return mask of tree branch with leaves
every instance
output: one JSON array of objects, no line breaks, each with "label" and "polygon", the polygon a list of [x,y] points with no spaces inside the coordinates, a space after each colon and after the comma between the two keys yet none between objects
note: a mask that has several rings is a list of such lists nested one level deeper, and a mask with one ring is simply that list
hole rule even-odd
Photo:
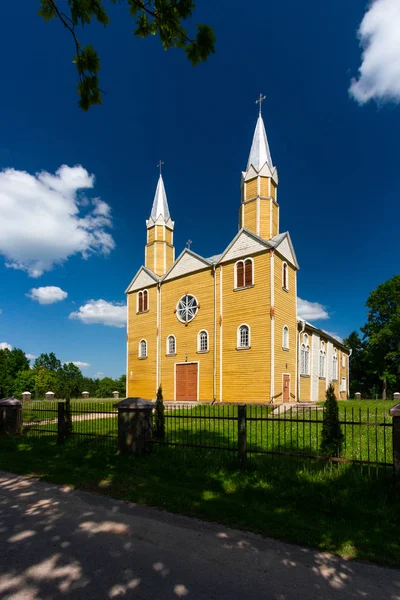
[{"label": "tree branch with leaves", "polygon": [[[141,0],[108,0],[108,4],[127,4],[131,16],[136,23],[135,35],[141,38],[158,35],[165,50],[175,47],[184,50],[189,60],[194,66],[207,59],[210,54],[214,53],[215,36],[212,27],[202,24],[197,24],[197,33],[195,37],[189,36],[187,31],[182,24],[192,17],[195,4],[193,0],[149,0],[145,2]],[[74,62],[76,66],[79,80],[78,84],[79,106],[86,111],[95,104],[101,104],[103,91],[99,88],[99,71],[101,67],[100,57],[91,44],[82,46],[79,40],[78,31],[95,20],[106,27],[110,24],[110,17],[105,8],[106,0],[67,0],[69,12],[61,10],[59,0],[40,0],[40,6],[39,15],[47,21],[58,19],[66,29],[72,37],[75,48]]]}]

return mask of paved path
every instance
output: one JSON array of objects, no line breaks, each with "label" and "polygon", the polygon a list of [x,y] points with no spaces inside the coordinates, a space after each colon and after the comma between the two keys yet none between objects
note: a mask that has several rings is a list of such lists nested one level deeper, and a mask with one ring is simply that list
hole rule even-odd
[{"label": "paved path", "polygon": [[400,571],[348,561],[326,554],[245,533],[152,509],[0,472],[0,599],[22,600],[67,598],[71,600],[122,598],[162,600],[185,598],[192,599],[265,600],[319,599],[400,600]]}]

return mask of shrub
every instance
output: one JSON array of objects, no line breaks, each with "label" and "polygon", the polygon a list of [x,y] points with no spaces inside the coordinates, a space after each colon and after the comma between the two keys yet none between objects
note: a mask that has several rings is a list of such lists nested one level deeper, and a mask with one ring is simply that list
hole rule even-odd
[{"label": "shrub", "polygon": [[162,386],[160,385],[157,391],[156,403],[155,408],[155,435],[156,439],[161,440],[161,441],[165,439],[165,408],[163,403],[163,399]]},{"label": "shrub", "polygon": [[339,409],[332,382],[327,389],[326,394],[326,399],[323,417],[322,438],[320,448],[322,455],[335,457],[340,455],[344,438],[339,421]]}]

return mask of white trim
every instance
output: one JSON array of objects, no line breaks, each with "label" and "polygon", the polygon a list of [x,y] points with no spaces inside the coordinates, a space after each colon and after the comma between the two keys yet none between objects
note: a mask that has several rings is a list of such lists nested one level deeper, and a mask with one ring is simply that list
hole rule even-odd
[{"label": "white trim", "polygon": [[[172,356],[176,355],[177,351],[177,349],[176,336],[173,334],[169,334],[166,338],[166,355],[168,356]],[[173,337],[174,341],[175,352],[171,353],[169,350],[169,341],[171,337],[172,339]]]},{"label": "white trim", "polygon": [[257,235],[260,235],[260,198],[261,197],[257,196],[256,201],[256,231]]},{"label": "white trim", "polygon": [[[143,288],[145,289],[141,289],[136,292],[136,313],[139,314],[145,313],[149,311],[149,292],[147,288]],[[141,310],[143,311],[139,312],[139,294],[142,294],[142,296],[145,291],[147,294],[147,306],[146,310]],[[142,309],[143,307],[143,297],[142,299]]]},{"label": "white trim", "polygon": [[126,350],[127,354],[126,359],[126,388],[125,390],[126,394],[126,398],[128,397],[129,373],[129,295],[127,295],[127,320],[126,337],[127,335],[126,344]]},{"label": "white trim", "polygon": [[176,366],[179,365],[197,364],[198,365],[197,376],[197,402],[201,401],[200,400],[200,361],[188,361],[186,362],[178,362],[174,363],[174,401],[177,401],[176,396]]},{"label": "white trim", "polygon": [[270,212],[270,220],[269,218],[270,226],[270,240],[273,236],[272,237],[273,219],[273,215],[272,202],[270,198],[269,202]]},{"label": "white trim", "polygon": [[223,374],[222,375],[223,365],[223,350],[222,352],[223,344],[223,294],[222,292],[223,288],[223,284],[222,265],[220,265],[220,282],[219,280],[220,286],[220,349],[219,347],[220,353],[220,402],[222,402]]},{"label": "white trim", "polygon": [[[270,380],[270,400],[273,401],[275,393],[275,350],[274,346],[275,328],[275,323],[273,314],[272,312],[270,320],[270,361],[271,365]],[[274,310],[274,289],[275,285],[274,274],[274,252],[272,249],[270,253],[270,306],[271,310]]]},{"label": "white trim", "polygon": [[[289,267],[287,262],[283,260],[282,265],[282,287],[285,291],[289,291]],[[286,277],[285,276],[285,265],[286,267]],[[287,284],[285,287],[285,283]],[[286,283],[285,280],[285,278],[286,279]]]},{"label": "white trim", "polygon": [[[247,287],[253,286],[255,283],[255,275],[254,262],[253,258],[249,257],[245,257],[240,259],[235,262],[234,269],[234,289],[244,289]],[[238,263],[242,262],[243,264],[243,269],[244,279],[243,283],[245,284],[245,264],[244,264],[246,260],[250,260],[252,263],[252,282],[250,285],[246,285],[239,287],[238,288],[237,281],[237,267]]]},{"label": "white trim", "polygon": [[[139,341],[138,346],[138,357],[139,359],[143,359],[148,358],[148,344],[146,339],[144,338],[143,338]],[[146,346],[146,352],[145,356],[142,356],[141,353],[141,343],[144,342],[145,342]]]},{"label": "white trim", "polygon": [[[251,347],[251,330],[250,326],[246,323],[243,323],[238,326],[237,331],[237,343],[236,348],[239,350],[246,349],[250,349]],[[240,329],[243,327],[247,327],[248,331],[248,345],[243,347],[240,343],[241,339],[240,333]]]},{"label": "white trim", "polygon": [[152,281],[149,282],[144,285],[153,285],[154,283],[158,283],[159,279],[147,266],[141,266],[140,268],[125,291],[126,294],[143,289],[143,283],[138,287],[134,289],[132,289],[134,284],[142,273],[145,273]]},{"label": "white trim", "polygon": [[[179,322],[184,323],[182,324],[187,324],[193,321],[197,315],[198,313],[199,308],[199,304],[197,298],[194,294],[190,293],[187,293],[180,297],[176,305],[176,316]],[[194,298],[196,302],[196,307],[197,309],[195,314],[191,320],[189,321],[182,320],[179,315],[178,308],[179,304],[183,298],[189,296],[190,296]]]},{"label": "white trim", "polygon": [[[208,330],[204,329],[202,329],[198,332],[197,337],[197,352],[209,352],[209,334]],[[206,350],[202,350],[201,347],[200,340],[200,336],[202,333],[206,333],[207,337],[207,346]]]},{"label": "white trim", "polygon": [[[289,350],[290,348],[290,338],[289,327],[286,325],[284,325],[282,329],[282,348],[285,350]],[[287,331],[287,345],[285,345],[285,334],[284,336],[285,328]]]},{"label": "white trim", "polygon": [[164,242],[164,248],[163,246],[164,256],[164,272],[165,274],[167,269],[166,250],[166,242]]},{"label": "white trim", "polygon": [[283,384],[284,378],[285,375],[289,376],[289,398],[288,402],[290,402],[290,398],[291,382],[291,373],[289,372],[283,372],[282,375],[282,387],[281,385],[282,393],[282,403],[284,403],[284,388]]},{"label": "white trim", "polygon": [[153,269],[156,274],[156,266],[157,250],[157,244],[155,241],[153,245],[154,247],[154,269]]}]

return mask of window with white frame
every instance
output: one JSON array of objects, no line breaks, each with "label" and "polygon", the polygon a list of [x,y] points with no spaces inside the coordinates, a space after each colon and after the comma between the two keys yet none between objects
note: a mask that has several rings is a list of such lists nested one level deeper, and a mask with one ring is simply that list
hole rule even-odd
[{"label": "window with white frame", "polygon": [[142,339],[139,343],[139,358],[147,358],[147,341],[144,339]]},{"label": "window with white frame", "polygon": [[250,328],[247,324],[243,324],[238,328],[237,333],[237,348],[250,348]]},{"label": "window with white frame", "polygon": [[282,266],[282,286],[284,290],[288,290],[289,289],[288,274],[288,266],[286,262],[284,262]]},{"label": "window with white frame", "polygon": [[137,312],[140,313],[147,312],[148,310],[148,291],[146,290],[142,290],[137,293]]},{"label": "window with white frame", "polygon": [[325,342],[321,341],[320,345],[319,362],[319,377],[324,378],[326,377],[326,357]]},{"label": "window with white frame", "polygon": [[288,350],[289,348],[289,330],[288,326],[284,326],[283,328],[282,341],[282,345],[283,349]]},{"label": "window with white frame", "polygon": [[310,373],[310,351],[308,335],[304,333],[303,338],[303,342],[301,346],[301,375],[309,375]]},{"label": "window with white frame", "polygon": [[340,391],[342,392],[346,392],[346,379],[347,378],[343,377],[341,379]]},{"label": "window with white frame", "polygon": [[332,365],[333,369],[332,370],[332,376],[333,380],[337,380],[338,378],[338,362],[337,351],[335,348],[332,360],[333,364]]},{"label": "window with white frame", "polygon": [[167,346],[166,351],[167,355],[175,355],[176,353],[176,339],[174,335],[169,335],[167,338]]},{"label": "window with white frame", "polygon": [[206,352],[209,350],[208,343],[208,332],[205,330],[203,330],[199,332],[198,337],[198,351],[201,352]]},{"label": "window with white frame", "polygon": [[345,368],[346,366],[346,357],[345,353],[342,352],[342,368]]},{"label": "window with white frame", "polygon": [[253,261],[250,257],[246,259],[237,261],[235,268],[235,288],[240,288],[252,286],[254,282],[253,273]]}]

